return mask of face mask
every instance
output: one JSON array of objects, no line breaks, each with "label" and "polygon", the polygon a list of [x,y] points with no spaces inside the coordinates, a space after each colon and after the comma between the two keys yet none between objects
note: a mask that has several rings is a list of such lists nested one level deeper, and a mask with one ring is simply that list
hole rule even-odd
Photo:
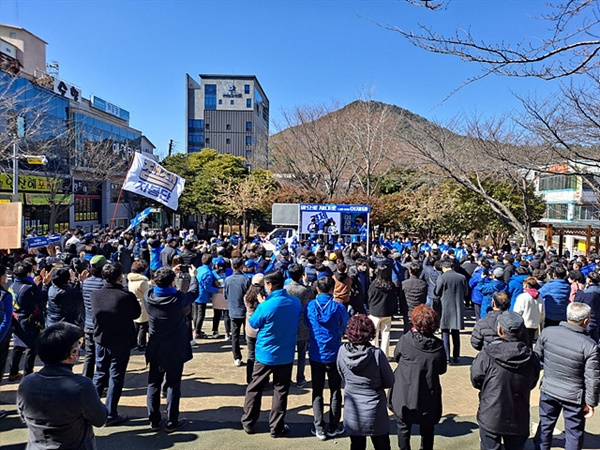
[{"label": "face mask", "polygon": [[268,291],[267,291],[266,287],[263,287],[263,288],[265,295],[268,295]]}]

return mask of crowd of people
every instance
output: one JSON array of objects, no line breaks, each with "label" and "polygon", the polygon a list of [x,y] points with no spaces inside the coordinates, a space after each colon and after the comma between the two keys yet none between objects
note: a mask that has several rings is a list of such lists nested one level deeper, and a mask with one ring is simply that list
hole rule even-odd
[{"label": "crowd of people", "polygon": [[[530,392],[537,386],[543,366],[539,407],[540,421],[534,440],[537,449],[549,450],[558,416],[564,412],[566,450],[582,449],[586,418],[592,417],[600,394],[600,364],[598,358],[600,303],[600,256],[563,257],[552,249],[518,247],[507,242],[501,248],[483,247],[477,243],[416,241],[408,237],[380,237],[374,242],[314,239],[278,241],[274,252],[267,251],[259,234],[245,239],[237,235],[200,240],[193,230],[151,232],[148,228],[138,231],[68,230],[55,245],[3,254],[0,269],[0,383],[10,357],[8,380],[20,380],[16,406],[29,429],[29,448],[95,449],[93,426],[115,426],[130,419],[117,411],[132,350],[144,353],[148,367],[147,406],[150,428],[157,431],[164,427],[160,409],[161,397],[167,397],[165,432],[175,432],[188,423],[179,413],[183,367],[202,340],[223,338],[230,339],[233,367],[245,366],[246,389],[241,424],[246,433],[253,434],[260,414],[263,391],[271,381],[273,397],[269,419],[270,436],[277,438],[291,433],[285,420],[290,385],[306,386],[309,365],[314,423],[312,433],[319,441],[348,434],[351,450],[365,449],[368,436],[377,450],[390,448],[389,410],[397,424],[398,448],[411,449],[411,425],[420,425],[421,450],[433,450],[435,429],[443,414],[441,377],[451,365],[461,364],[460,331],[465,328],[466,309],[472,309],[476,320],[470,343],[479,352],[471,367],[471,384],[480,391],[477,417],[482,450],[522,450],[529,436]],[[392,351],[390,335],[393,316],[402,318],[403,334]],[[72,372],[82,348],[85,352],[81,376]],[[213,320],[208,334],[204,322],[212,302]],[[329,390],[329,412],[325,415],[325,380]],[[34,373],[37,356],[44,368]]]}]

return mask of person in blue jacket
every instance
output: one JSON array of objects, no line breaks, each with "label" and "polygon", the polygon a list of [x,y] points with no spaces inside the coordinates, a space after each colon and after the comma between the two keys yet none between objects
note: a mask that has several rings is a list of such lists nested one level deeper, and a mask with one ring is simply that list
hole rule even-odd
[{"label": "person in blue jacket", "polygon": [[502,291],[506,291],[508,287],[503,281],[504,273],[504,268],[498,267],[492,272],[493,278],[486,281],[484,280],[477,284],[476,288],[483,296],[481,307],[481,319],[485,318],[487,314],[492,308],[492,297],[495,292]]},{"label": "person in blue jacket", "polygon": [[[328,437],[334,437],[344,432],[343,426],[340,425],[342,403],[341,378],[336,366],[337,354],[342,342],[342,335],[345,331],[348,320],[348,313],[342,304],[335,301],[332,295],[335,281],[330,277],[323,277],[316,282],[317,297],[306,305],[304,320],[309,332],[309,357],[311,369],[312,385],[312,399],[314,418],[314,428],[312,432],[318,439],[324,440]],[[326,428],[323,412],[323,393],[326,374],[330,392],[329,424]]]},{"label": "person in blue jacket", "polygon": [[473,273],[473,274],[469,280],[469,285],[471,292],[471,300],[473,305],[476,321],[478,321],[481,317],[481,307],[483,300],[483,294],[479,290],[475,289],[478,284],[486,282],[489,280],[489,270],[491,265],[488,259],[482,258],[479,262],[479,267]]},{"label": "person in blue jacket", "polygon": [[567,321],[566,310],[569,303],[569,298],[571,290],[570,285],[566,279],[567,273],[566,269],[562,266],[558,266],[554,268],[553,278],[545,284],[539,290],[539,294],[544,303],[546,316],[545,318],[544,327],[553,326],[558,326],[562,320]]},{"label": "person in blue jacket", "polygon": [[219,291],[218,281],[213,274],[211,269],[212,255],[209,253],[205,253],[202,257],[201,261],[202,263],[201,267],[197,269],[197,273],[196,277],[198,282],[198,289],[199,293],[198,297],[193,304],[194,339],[199,338],[206,338],[206,334],[202,330],[202,328],[206,312],[207,305],[210,300],[211,296]]},{"label": "person in blue jacket", "polygon": [[520,266],[515,269],[515,274],[511,276],[511,277],[508,283],[508,288],[507,292],[511,299],[511,304],[509,310],[512,311],[514,307],[517,298],[523,291],[523,283],[525,279],[531,275],[527,267]]},{"label": "person in blue jacket", "polygon": [[301,301],[296,297],[289,295],[283,287],[284,283],[284,278],[281,272],[274,270],[266,274],[264,278],[264,287],[268,295],[264,302],[260,303],[248,321],[249,325],[257,330],[254,369],[251,380],[247,387],[241,421],[244,431],[248,434],[254,434],[254,427],[260,416],[263,390],[271,375],[273,376],[273,397],[269,420],[271,436],[275,438],[283,436],[289,433],[289,428],[285,421],[288,397],[296,346],[298,324],[302,309]]}]

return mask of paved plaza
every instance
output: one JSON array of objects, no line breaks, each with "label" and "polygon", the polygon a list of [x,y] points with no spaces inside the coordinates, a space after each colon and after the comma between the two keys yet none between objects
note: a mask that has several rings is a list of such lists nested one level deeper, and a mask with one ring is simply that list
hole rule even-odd
[{"label": "paved plaza", "polygon": [[[129,364],[125,387],[120,403],[119,413],[129,415],[132,419],[123,426],[96,429],[98,450],[202,449],[340,449],[349,448],[350,443],[347,436],[321,442],[311,435],[312,417],[310,382],[303,388],[292,385],[286,421],[291,427],[290,437],[274,439],[269,436],[267,412],[271,401],[271,391],[267,390],[263,399],[263,412],[256,428],[257,434],[249,436],[243,432],[240,423],[245,387],[245,367],[234,367],[229,343],[225,340],[199,340],[200,345],[194,349],[194,359],[185,366],[182,387],[181,416],[190,419],[188,426],[168,436],[164,431],[153,432],[149,429],[145,401],[147,373],[143,356],[134,350]],[[469,367],[476,353],[469,344],[470,332],[474,322],[472,316],[467,322],[468,327],[461,335],[462,358],[459,364],[450,366],[447,373],[442,376],[444,413],[441,423],[436,428],[436,449],[445,450],[479,449],[478,429],[475,417],[478,403],[477,392],[471,385],[469,379]],[[0,387],[0,403],[10,414],[0,421],[0,450],[24,450],[28,433],[14,407],[17,384],[5,382]],[[600,449],[600,411],[588,422],[585,449]],[[564,443],[561,432],[563,424],[560,418],[554,444],[559,449]],[[394,320],[393,345],[400,335],[401,323]],[[395,425],[391,420],[392,448],[397,448]],[[539,393],[538,388],[532,392],[532,405],[537,405]],[[537,419],[537,406],[532,408],[533,428]],[[419,437],[413,437],[413,448],[419,448]],[[212,322],[209,314],[204,329],[208,331]],[[82,362],[74,369],[81,374]],[[307,377],[310,381],[310,369],[307,365]],[[526,448],[533,449],[531,440]]]}]

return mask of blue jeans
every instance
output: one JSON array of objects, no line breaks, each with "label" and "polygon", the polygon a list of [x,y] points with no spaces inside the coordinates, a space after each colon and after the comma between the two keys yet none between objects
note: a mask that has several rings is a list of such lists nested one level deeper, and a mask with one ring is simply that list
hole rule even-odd
[{"label": "blue jeans", "polygon": [[306,358],[306,354],[308,347],[308,339],[304,340],[298,340],[296,344],[297,350],[297,366],[296,383],[302,383],[306,382],[305,374]]},{"label": "blue jeans", "polygon": [[121,395],[123,389],[127,366],[130,356],[130,345],[125,345],[110,349],[102,346],[96,342],[96,372],[94,376],[93,381],[99,397],[102,395],[104,388],[108,386],[105,404],[108,410],[108,418],[116,418],[118,415],[117,408]]},{"label": "blue jeans", "polygon": [[583,410],[583,406],[564,402],[541,392],[539,404],[539,412],[540,420],[535,439],[536,448],[543,450],[550,450],[552,447],[552,438],[554,428],[562,410],[564,418],[565,432],[565,450],[578,450],[583,447],[585,420]]}]

